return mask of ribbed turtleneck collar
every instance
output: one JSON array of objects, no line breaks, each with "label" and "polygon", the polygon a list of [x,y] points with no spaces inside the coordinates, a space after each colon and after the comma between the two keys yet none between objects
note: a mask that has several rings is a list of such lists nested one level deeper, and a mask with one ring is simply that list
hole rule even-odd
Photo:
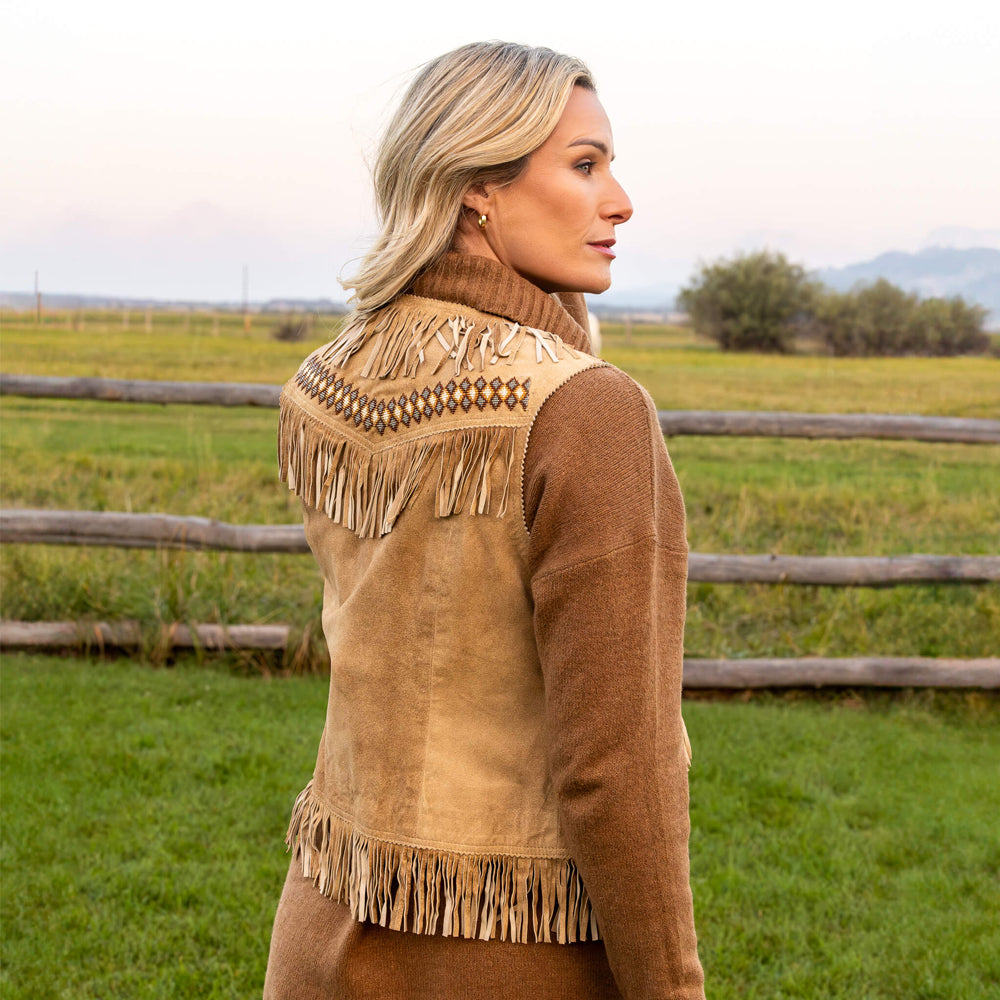
[{"label": "ribbed turtleneck collar", "polygon": [[[556,334],[572,348],[589,351],[589,334],[559,301],[497,261],[464,253],[449,253],[416,278],[409,290],[414,295],[457,303],[519,323]],[[575,295],[566,304],[572,304],[574,311],[585,309],[581,296]]]}]

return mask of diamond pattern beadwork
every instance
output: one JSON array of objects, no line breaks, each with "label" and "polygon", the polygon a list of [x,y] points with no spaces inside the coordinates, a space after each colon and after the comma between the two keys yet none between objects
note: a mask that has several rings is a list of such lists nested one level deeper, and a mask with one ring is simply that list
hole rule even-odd
[{"label": "diamond pattern beadwork", "polygon": [[401,427],[460,411],[467,413],[475,407],[482,412],[489,406],[495,411],[505,406],[512,411],[518,406],[527,411],[530,392],[530,377],[520,381],[513,377],[505,382],[498,377],[488,382],[480,375],[473,383],[467,377],[458,382],[452,378],[445,386],[439,382],[432,388],[427,386],[396,397],[379,398],[362,393],[352,384],[324,365],[316,358],[310,358],[297,373],[295,381],[306,394],[357,427],[383,435],[388,430],[395,432]]}]

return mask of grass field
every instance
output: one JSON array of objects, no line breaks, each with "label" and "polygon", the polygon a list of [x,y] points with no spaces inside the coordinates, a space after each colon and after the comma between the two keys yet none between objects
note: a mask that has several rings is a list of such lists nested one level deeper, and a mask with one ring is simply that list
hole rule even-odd
[{"label": "grass field", "polygon": [[[886,555],[910,553],[991,554],[1000,549],[1000,447],[908,443],[676,437],[668,443],[687,501],[691,549],[703,552]],[[297,505],[275,478],[274,411],[2,398],[2,464],[0,498],[5,506],[146,511],[216,517],[238,523],[297,522]],[[290,622],[301,635],[317,636],[320,588],[309,557],[11,546],[0,553],[3,615],[16,619],[136,617],[151,630],[172,621]],[[737,408],[905,412],[1000,417],[1000,361],[993,359],[840,359],[721,354],[679,328],[635,328],[630,341],[614,326],[605,328],[606,356],[647,384],[660,408]],[[994,655],[1000,630],[1000,587],[971,585],[874,589],[691,585],[687,651],[692,656],[807,655]],[[146,335],[135,318],[125,331],[116,315],[102,325],[92,316],[82,332],[59,324],[3,323],[1,363],[4,371],[214,380],[282,382],[336,321],[321,319],[309,344],[282,344],[269,338],[270,319],[244,333],[240,317],[228,317],[214,336],[208,318],[194,318],[188,331],[178,315]],[[304,661],[322,670],[323,654],[313,642]]]},{"label": "grass field", "polygon": [[[3,616],[15,618],[136,618],[149,628],[150,644],[137,662],[6,655],[0,677],[2,782],[0,993],[6,1000],[259,997],[273,913],[287,861],[281,842],[291,802],[311,773],[326,700],[326,680],[316,676],[273,677],[277,662],[256,656],[232,671],[232,662],[179,656],[173,669],[156,669],[155,627],[172,621],[291,622],[301,636],[305,668],[323,669],[317,634],[320,588],[310,557],[7,546],[0,553]],[[684,703],[692,743],[692,876],[701,954],[712,1000],[1000,1000],[1000,842],[997,837],[1000,698],[980,694],[791,694]],[[668,442],[687,500],[690,544],[696,551],[836,554],[995,553],[1000,547],[1000,447],[680,437]],[[297,507],[275,477],[274,411],[14,399],[0,398],[2,505],[148,511],[213,516],[240,523],[295,522]],[[683,329],[634,330],[630,343],[612,327],[605,355],[644,381],[660,407],[914,412],[1000,417],[1000,362],[985,359],[874,361],[722,356]],[[1000,586],[950,586],[873,589],[696,585],[689,589],[688,655],[996,655],[1000,630]],[[124,332],[119,318],[86,317],[85,330],[0,320],[0,366],[5,371],[280,383],[312,345],[275,343],[263,324],[245,335],[241,323],[174,319],[146,336],[138,316]]]},{"label": "grass field", "polygon": [[[3,671],[3,931],[0,991],[6,1000],[102,1000],[106,998],[250,998],[260,995],[270,928],[287,861],[281,842],[292,800],[310,775],[324,713],[326,682],[314,676],[252,681],[212,667],[155,670],[123,660],[100,664],[31,656],[8,656]],[[759,696],[750,702],[685,702],[685,714],[696,754],[692,771],[692,877],[701,955],[712,1000],[968,1000],[1000,997],[1000,927],[994,917],[1000,885],[996,764],[1000,750],[1000,702],[980,695],[914,696],[889,700],[877,696],[825,702]]]},{"label": "grass field", "polygon": [[[192,314],[189,321],[183,314],[155,313],[152,333],[145,333],[142,313],[133,312],[129,328],[123,328],[118,314],[90,313],[83,330],[73,329],[68,316],[53,316],[38,327],[32,315],[2,316],[0,363],[4,371],[32,374],[215,381],[282,382],[294,372],[307,350],[302,343],[285,343],[274,340],[269,334],[286,317],[253,315],[250,332],[245,332],[241,315],[220,314],[218,334],[213,333],[214,320],[206,314]],[[336,316],[320,316],[314,321],[312,343],[319,345],[334,336],[341,323]]]},{"label": "grass field", "polygon": [[[606,324],[603,330],[604,357],[639,379],[663,409],[768,409],[819,412],[875,412],[1000,418],[1000,359],[985,357],[931,359],[919,358],[870,359],[726,354],[681,327],[636,326],[628,343],[621,325]],[[153,334],[146,335],[135,315],[128,330],[114,317],[95,315],[83,331],[72,329],[66,319],[55,317],[41,328],[23,314],[13,323],[9,315],[2,323],[0,361],[4,371],[30,374],[281,383],[292,374],[307,351],[335,336],[340,321],[331,315],[317,318],[311,339],[305,344],[275,342],[268,334],[283,318],[255,316],[251,331],[245,334],[240,316],[224,316],[215,336],[208,316],[194,316],[187,328],[182,315],[157,315]]]}]

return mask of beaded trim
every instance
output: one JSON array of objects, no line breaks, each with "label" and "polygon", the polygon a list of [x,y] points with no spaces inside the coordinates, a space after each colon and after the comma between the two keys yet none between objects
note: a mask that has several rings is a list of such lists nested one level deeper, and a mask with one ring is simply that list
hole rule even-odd
[{"label": "beaded trim", "polygon": [[467,414],[474,406],[483,411],[489,406],[495,411],[505,404],[511,412],[519,405],[525,412],[528,407],[531,380],[512,378],[505,381],[496,376],[488,382],[481,374],[474,382],[465,377],[460,383],[453,379],[444,386],[440,383],[394,397],[377,397],[360,391],[357,386],[314,357],[304,364],[293,380],[312,398],[357,427],[383,435],[387,429],[396,432],[400,426],[409,427],[411,423],[443,416],[446,410],[453,415],[460,409]]}]

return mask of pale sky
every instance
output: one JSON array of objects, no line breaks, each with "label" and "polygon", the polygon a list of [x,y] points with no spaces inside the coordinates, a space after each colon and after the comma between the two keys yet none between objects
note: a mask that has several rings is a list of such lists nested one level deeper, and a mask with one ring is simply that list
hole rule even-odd
[{"label": "pale sky", "polygon": [[932,243],[1000,246],[1000,18],[995,0],[809,3],[778,0],[679,4],[616,2],[397,3],[235,2],[176,0],[167,5],[101,0],[0,0],[0,291],[29,290],[36,267],[47,291],[158,297],[239,299],[243,264],[250,268],[251,298],[345,296],[337,283],[374,229],[366,164],[390,106],[420,62],[469,41],[494,38],[544,45],[580,56],[590,65],[615,132],[616,172],[636,207],[633,219],[618,232],[615,290],[682,283],[701,260],[768,245],[813,268],[851,263],[891,249],[914,251]]}]

